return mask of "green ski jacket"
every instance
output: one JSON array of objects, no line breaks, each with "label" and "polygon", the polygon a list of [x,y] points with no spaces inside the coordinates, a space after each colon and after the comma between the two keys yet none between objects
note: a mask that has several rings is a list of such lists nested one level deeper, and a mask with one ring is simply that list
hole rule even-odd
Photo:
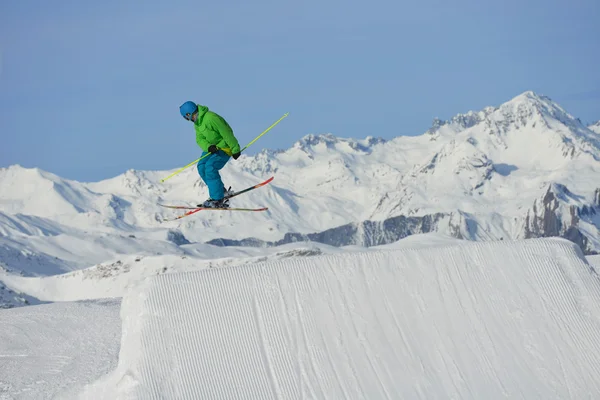
[{"label": "green ski jacket", "polygon": [[240,152],[240,146],[237,139],[234,135],[232,129],[226,121],[218,114],[209,110],[207,106],[198,105],[198,116],[194,124],[196,133],[196,142],[203,151],[207,152],[209,146],[213,144],[222,150],[227,154],[230,155]]}]

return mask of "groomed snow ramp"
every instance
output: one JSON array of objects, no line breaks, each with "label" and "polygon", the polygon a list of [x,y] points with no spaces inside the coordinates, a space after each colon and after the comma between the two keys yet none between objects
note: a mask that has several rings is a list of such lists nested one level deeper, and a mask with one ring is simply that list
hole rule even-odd
[{"label": "groomed snow ramp", "polygon": [[561,239],[544,239],[513,242],[474,243],[445,247],[357,253],[294,259],[273,263],[152,277],[125,297],[122,305],[123,335],[118,369],[108,380],[98,385],[89,397],[100,398],[101,388],[109,399],[559,399],[600,399],[600,279],[576,245]]}]

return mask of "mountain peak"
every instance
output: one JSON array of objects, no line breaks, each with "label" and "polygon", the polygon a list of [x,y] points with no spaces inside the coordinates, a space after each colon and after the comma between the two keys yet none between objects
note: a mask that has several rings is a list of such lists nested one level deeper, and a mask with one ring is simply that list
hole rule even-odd
[{"label": "mountain peak", "polygon": [[563,108],[547,96],[539,94],[533,91],[526,91],[497,107],[486,107],[479,111],[470,111],[466,113],[457,115],[446,121],[436,118],[427,133],[432,135],[437,133],[456,134],[483,123],[496,131],[505,131],[512,127],[519,128],[535,124],[536,120],[546,125],[550,119],[555,120],[571,128],[576,129],[585,128],[580,120],[567,113]]},{"label": "mountain peak", "polygon": [[6,182],[12,181],[16,182],[17,186],[22,185],[18,182],[23,181],[34,182],[37,184],[43,184],[43,182],[54,182],[56,183],[69,182],[69,180],[58,176],[50,172],[41,169],[37,167],[24,167],[18,164],[14,164],[6,167],[0,168],[0,184],[9,184]]},{"label": "mountain peak", "polygon": [[529,90],[522,93],[516,96],[507,103],[529,102],[540,103],[540,102],[545,103],[553,103],[553,101],[547,96],[539,94],[533,91]]},{"label": "mountain peak", "polygon": [[573,126],[582,127],[581,121],[571,115],[558,104],[547,96],[538,94],[532,91],[527,91],[517,96],[500,106],[499,109],[505,115],[511,114],[516,117],[523,118],[530,118],[536,115],[540,117],[550,117],[568,126]]}]

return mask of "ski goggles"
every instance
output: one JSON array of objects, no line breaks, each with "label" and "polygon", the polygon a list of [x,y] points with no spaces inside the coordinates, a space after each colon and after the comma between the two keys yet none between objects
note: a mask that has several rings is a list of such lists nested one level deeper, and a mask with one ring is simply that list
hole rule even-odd
[{"label": "ski goggles", "polygon": [[184,115],[183,114],[184,119],[189,120],[187,121],[192,121],[192,116],[198,112],[198,108],[196,105],[196,108],[192,111],[194,112],[189,113],[189,112]]}]

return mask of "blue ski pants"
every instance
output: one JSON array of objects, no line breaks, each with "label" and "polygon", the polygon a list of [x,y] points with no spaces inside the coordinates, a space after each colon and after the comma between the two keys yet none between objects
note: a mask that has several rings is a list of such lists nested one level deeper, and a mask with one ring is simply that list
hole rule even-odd
[{"label": "blue ski pants", "polygon": [[[197,167],[200,176],[207,186],[208,188],[210,198],[214,200],[221,200],[224,196],[225,188],[220,175],[218,171],[224,167],[231,157],[221,150],[216,153],[208,156],[198,162]],[[206,155],[208,153],[203,151],[202,156]]]}]

